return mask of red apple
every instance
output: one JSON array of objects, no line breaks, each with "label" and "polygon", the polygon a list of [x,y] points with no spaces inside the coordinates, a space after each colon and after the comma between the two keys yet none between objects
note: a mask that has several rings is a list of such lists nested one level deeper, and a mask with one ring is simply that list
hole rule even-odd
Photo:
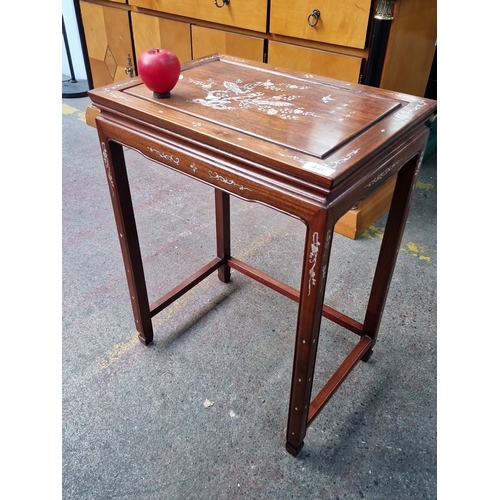
[{"label": "red apple", "polygon": [[181,69],[180,63],[176,55],[168,50],[155,48],[144,51],[140,56],[138,60],[138,73],[141,78],[148,89],[154,91],[154,96],[159,98],[170,97],[170,92],[177,83],[180,75]]}]

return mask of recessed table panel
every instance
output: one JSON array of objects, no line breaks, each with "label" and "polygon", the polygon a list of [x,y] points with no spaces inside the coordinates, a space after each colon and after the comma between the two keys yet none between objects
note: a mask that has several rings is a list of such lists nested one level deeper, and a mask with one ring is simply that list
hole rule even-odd
[{"label": "recessed table panel", "polygon": [[[255,79],[255,74],[244,67],[219,61],[208,65],[199,65],[184,71],[170,98],[162,101],[163,105],[198,119],[207,120],[225,129],[236,130],[277,145],[286,146],[317,158],[323,158],[376,123],[390,112],[401,106],[398,101],[370,96],[310,80],[263,72],[259,73],[259,79]],[[143,85],[130,88],[126,93],[146,99],[154,99],[150,90]]]}]

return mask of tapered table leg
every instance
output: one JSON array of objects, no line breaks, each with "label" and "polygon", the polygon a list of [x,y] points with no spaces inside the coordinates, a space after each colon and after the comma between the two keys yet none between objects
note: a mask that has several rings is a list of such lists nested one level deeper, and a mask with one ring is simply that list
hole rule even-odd
[{"label": "tapered table leg", "polygon": [[[373,338],[372,348],[376,340],[381,320],[392,277],[396,262],[410,207],[413,189],[415,184],[419,166],[421,162],[421,156],[415,156],[406,163],[399,171],[385,229],[368,303],[363,328],[363,334]],[[372,353],[370,349],[362,360],[367,361]]]},{"label": "tapered table leg", "polygon": [[300,294],[294,357],[288,419],[286,448],[292,455],[296,456],[302,448],[307,426],[308,413],[312,389],[319,334],[331,246],[333,222],[331,218],[331,213],[326,210],[321,210],[307,226]]},{"label": "tapered table leg", "polygon": [[216,236],[217,256],[224,261],[223,265],[218,269],[218,274],[219,280],[225,283],[230,282],[230,268],[227,261],[230,256],[230,195],[227,193],[219,189],[215,188],[215,208],[216,230]]},{"label": "tapered table leg", "polygon": [[136,225],[122,145],[101,138],[101,145],[104,164],[105,168],[123,258],[136,327],[139,333],[139,338],[146,346],[153,341],[153,330],[148,297]]}]

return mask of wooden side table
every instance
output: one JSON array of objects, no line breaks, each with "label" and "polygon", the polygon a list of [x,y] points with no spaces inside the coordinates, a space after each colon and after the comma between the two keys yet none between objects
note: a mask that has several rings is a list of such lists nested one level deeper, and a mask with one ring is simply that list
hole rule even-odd
[{"label": "wooden side table", "polygon": [[[367,360],[372,354],[408,213],[413,189],[429,133],[425,123],[436,111],[435,101],[348,83],[221,55],[215,55],[184,64],[180,79],[169,99],[156,99],[138,78],[90,91],[89,96],[100,112],[96,122],[128,283],[136,327],[142,342],[147,345],[153,341],[152,317],[216,270],[222,282],[229,282],[231,269],[241,272],[299,303],[289,408],[286,449],[295,457],[303,446],[307,428],[356,364]],[[154,161],[215,188],[216,257],[196,273],[155,302],[149,302],[123,150],[123,146],[134,149]],[[398,177],[363,324],[323,304],[334,224],[345,212],[394,176]],[[307,228],[300,290],[295,290],[230,255],[230,195],[265,205],[303,221]],[[311,396],[320,325],[323,315],[359,336],[357,344],[312,401]]]}]

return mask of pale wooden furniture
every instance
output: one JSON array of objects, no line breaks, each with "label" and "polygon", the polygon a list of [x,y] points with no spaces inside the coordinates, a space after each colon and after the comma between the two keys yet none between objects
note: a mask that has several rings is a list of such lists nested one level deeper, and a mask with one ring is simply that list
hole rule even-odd
[{"label": "pale wooden furniture", "polygon": [[[212,56],[184,64],[180,80],[168,99],[156,99],[137,77],[88,92],[100,112],[95,120],[124,262],[136,327],[142,342],[147,345],[153,341],[152,318],[216,270],[222,282],[229,282],[231,269],[242,273],[299,303],[287,427],[286,448],[295,457],[301,450],[308,427],[358,362],[368,360],[373,350],[407,218],[413,189],[430,132],[425,123],[435,112],[436,102],[425,99],[225,56]],[[214,187],[215,204],[216,244],[213,260],[168,293],[151,301],[148,294],[123,151],[124,147],[136,150],[149,159],[186,176],[186,190],[191,180]],[[347,210],[393,179],[396,183],[363,324],[323,303],[335,223]],[[306,227],[305,242],[300,290],[295,290],[231,255],[230,224],[230,196],[265,205],[302,221]],[[323,316],[357,335],[354,347],[323,388],[313,397],[312,391],[321,320]]]},{"label": "pale wooden furniture", "polygon": [[[394,4],[392,21],[379,86],[385,88],[420,96],[424,95],[433,58],[437,33],[437,0],[379,0],[332,0],[328,2],[313,0],[208,0],[79,0],[83,29],[88,52],[91,76],[88,80],[98,87],[136,75],[136,60],[145,49],[155,47],[168,48],[176,54],[181,62],[215,53],[222,53],[354,83],[363,83],[372,41],[371,37],[377,8],[382,3]],[[392,193],[387,185],[384,191],[375,193],[372,198],[355,207],[337,224],[336,231],[350,238],[356,238],[373,222],[387,211]]]},{"label": "pale wooden furniture", "polygon": [[127,68],[133,68],[132,53],[132,36],[129,25],[129,15],[127,11],[110,7],[106,4],[102,5],[86,2],[81,2],[80,7],[82,20],[85,31],[86,46],[91,72],[91,80],[94,86],[100,86],[128,78],[133,74]]}]

